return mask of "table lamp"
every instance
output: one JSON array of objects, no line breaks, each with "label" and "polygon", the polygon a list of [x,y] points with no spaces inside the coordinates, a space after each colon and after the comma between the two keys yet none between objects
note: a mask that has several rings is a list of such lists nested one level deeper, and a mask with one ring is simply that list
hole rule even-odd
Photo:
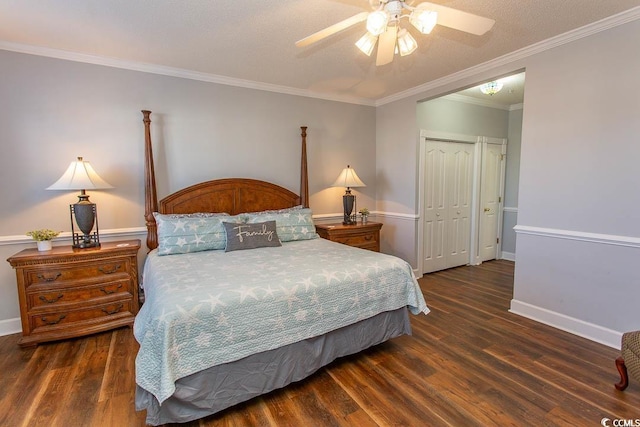
[{"label": "table lamp", "polygon": [[[114,188],[105,181],[97,174],[88,161],[84,161],[82,157],[78,157],[76,161],[71,162],[68,168],[61,178],[46,189],[49,190],[80,190],[81,192],[77,203],[70,205],[70,210],[73,246],[75,248],[92,248],[100,246],[96,205],[89,201],[89,195],[86,194],[86,190],[109,189]],[[83,234],[75,233],[74,222]]]},{"label": "table lamp", "polygon": [[347,168],[343,169],[339,176],[333,184],[332,187],[346,187],[346,191],[343,197],[343,204],[344,212],[343,225],[351,225],[356,223],[356,221],[352,219],[351,215],[353,211],[355,203],[355,195],[351,194],[351,188],[360,187],[364,187],[366,186],[358,177],[354,169],[347,165]]}]

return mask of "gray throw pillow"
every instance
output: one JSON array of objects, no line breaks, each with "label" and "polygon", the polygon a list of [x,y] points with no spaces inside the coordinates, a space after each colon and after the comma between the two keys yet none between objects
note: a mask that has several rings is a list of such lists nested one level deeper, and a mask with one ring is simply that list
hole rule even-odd
[{"label": "gray throw pillow", "polygon": [[275,220],[251,224],[241,223],[233,223],[223,222],[226,232],[226,243],[225,252],[247,249],[251,249],[263,247],[275,247],[282,246],[277,234]]}]

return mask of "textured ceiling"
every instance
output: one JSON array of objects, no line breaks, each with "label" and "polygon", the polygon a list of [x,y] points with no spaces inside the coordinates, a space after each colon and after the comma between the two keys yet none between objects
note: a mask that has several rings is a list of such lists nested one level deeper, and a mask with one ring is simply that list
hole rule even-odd
[{"label": "textured ceiling", "polygon": [[[270,88],[274,90],[290,88],[293,93],[312,93],[325,97],[372,104],[380,100],[608,17],[639,6],[639,0],[432,0],[442,5],[495,19],[496,25],[484,36],[475,36],[438,25],[430,35],[422,35],[411,29],[419,45],[417,51],[406,57],[397,56],[391,64],[376,68],[374,56],[366,57],[353,44],[366,31],[362,23],[306,48],[295,48],[295,41],[341,20],[370,9],[369,0],[57,0],[1,0],[0,5],[0,49],[74,58],[74,53],[107,58],[103,63],[148,70],[157,67],[160,72],[185,71],[213,81],[228,79],[231,84]],[[141,62],[144,67],[130,66]],[[64,56],[53,53],[64,50]]]}]

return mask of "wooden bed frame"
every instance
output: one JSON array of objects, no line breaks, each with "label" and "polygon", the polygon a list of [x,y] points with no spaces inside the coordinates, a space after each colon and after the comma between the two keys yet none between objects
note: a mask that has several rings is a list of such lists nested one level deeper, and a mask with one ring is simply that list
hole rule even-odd
[{"label": "wooden bed frame", "polygon": [[301,126],[301,162],[300,195],[272,183],[253,179],[239,178],[229,178],[208,181],[190,186],[167,196],[158,203],[150,128],[150,119],[151,111],[142,109],[145,134],[145,214],[146,226],[148,231],[146,243],[149,251],[158,247],[157,228],[153,212],[158,212],[164,214],[184,214],[202,212],[224,212],[234,215],[245,212],[256,212],[266,210],[287,208],[301,205],[309,208],[309,200],[306,143],[306,126]]},{"label": "wooden bed frame", "polygon": [[[160,405],[156,397],[140,386],[136,385],[135,409],[147,411],[147,423],[153,425],[190,421],[213,414],[237,404],[303,379],[340,357],[359,352],[364,349],[398,336],[411,333],[407,307],[380,313],[374,316],[326,333],[277,348],[253,354],[238,360],[214,366],[179,379],[175,382],[176,392]],[[165,213],[227,212],[232,215],[244,212],[251,212],[292,207],[299,205],[308,206],[309,199],[306,152],[306,127],[301,127],[302,142],[300,196],[280,186],[258,180],[238,178],[220,179],[193,185],[157,201],[154,167],[150,131],[150,111],[144,110],[145,146],[145,216],[148,232],[147,245],[150,250],[158,246],[157,227],[153,212]],[[267,367],[258,375],[255,370],[260,366]],[[242,382],[241,391],[235,388]],[[265,370],[271,373],[264,376]]]}]

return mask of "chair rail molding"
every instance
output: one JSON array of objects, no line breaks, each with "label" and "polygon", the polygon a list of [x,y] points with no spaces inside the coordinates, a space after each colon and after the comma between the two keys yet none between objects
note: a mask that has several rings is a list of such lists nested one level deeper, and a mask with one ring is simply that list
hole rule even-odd
[{"label": "chair rail molding", "polygon": [[516,225],[514,229],[517,234],[523,234],[544,237],[572,240],[585,242],[629,247],[640,248],[640,238],[636,237],[585,232],[548,228],[537,227],[521,225]]}]

